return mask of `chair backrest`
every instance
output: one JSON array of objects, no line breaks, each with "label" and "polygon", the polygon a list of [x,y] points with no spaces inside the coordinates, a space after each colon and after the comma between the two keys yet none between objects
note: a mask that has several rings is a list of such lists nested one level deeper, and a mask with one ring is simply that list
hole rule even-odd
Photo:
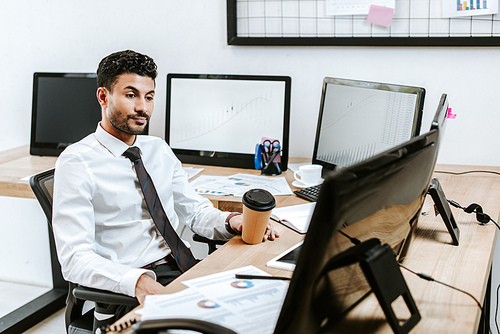
[{"label": "chair backrest", "polygon": [[32,176],[29,181],[30,186],[42,209],[47,218],[49,230],[49,241],[50,249],[53,284],[54,288],[64,289],[68,289],[68,284],[62,276],[60,264],[59,264],[55,247],[55,242],[52,227],[52,210],[53,196],[54,174],[55,168],[50,169]]},{"label": "chair backrest", "polygon": [[52,169],[42,172],[32,176],[29,181],[30,185],[46,216],[49,222],[51,228],[52,214],[53,191],[54,179],[54,173],[55,169],[53,167]]}]

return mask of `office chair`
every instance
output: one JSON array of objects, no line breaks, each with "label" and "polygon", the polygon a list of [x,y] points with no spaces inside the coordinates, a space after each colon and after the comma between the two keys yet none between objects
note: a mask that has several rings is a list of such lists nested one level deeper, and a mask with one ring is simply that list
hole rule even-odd
[{"label": "office chair", "polygon": [[[88,288],[69,282],[65,313],[65,320],[66,332],[69,334],[85,334],[95,332],[95,328],[103,324],[94,320],[94,309],[88,311],[84,314],[82,313],[85,301],[90,301],[95,303],[95,311],[101,314],[114,314],[116,309],[120,305],[138,306],[138,302],[136,298],[103,290]],[[51,169],[35,175],[30,178],[29,183],[48,220],[49,231],[53,232],[52,223],[52,205],[53,193],[54,173],[55,169]],[[216,246],[224,243],[224,241],[212,240],[194,234],[193,239],[197,241],[208,243],[210,253],[216,250]],[[110,318],[110,324],[117,319]]]},{"label": "office chair", "polygon": [[173,318],[169,319],[153,319],[139,322],[133,330],[133,334],[154,334],[169,333],[165,330],[178,329],[192,331],[205,334],[237,334],[236,332],[223,326],[203,320],[182,318]]},{"label": "office chair", "polygon": [[[139,304],[136,298],[107,291],[83,287],[73,283],[69,282],[65,313],[65,320],[66,332],[69,334],[82,334],[93,333],[98,323],[94,324],[94,309],[88,311],[82,315],[85,301],[91,301],[95,303],[95,311],[102,314],[113,314],[119,305],[128,305],[135,306]],[[52,204],[54,173],[54,168],[35,175],[30,178],[30,185],[47,218],[50,231],[52,231]],[[110,318],[111,323],[116,319]]]}]

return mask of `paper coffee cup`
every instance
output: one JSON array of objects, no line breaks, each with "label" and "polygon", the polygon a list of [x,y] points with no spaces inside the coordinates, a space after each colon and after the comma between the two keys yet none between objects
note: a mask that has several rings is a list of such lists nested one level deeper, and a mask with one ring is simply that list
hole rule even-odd
[{"label": "paper coffee cup", "polygon": [[243,215],[242,238],[245,243],[252,244],[258,244],[262,242],[270,217],[272,209],[275,207],[275,199],[272,194],[265,190],[261,189],[253,189],[246,192],[242,197],[243,207]]}]

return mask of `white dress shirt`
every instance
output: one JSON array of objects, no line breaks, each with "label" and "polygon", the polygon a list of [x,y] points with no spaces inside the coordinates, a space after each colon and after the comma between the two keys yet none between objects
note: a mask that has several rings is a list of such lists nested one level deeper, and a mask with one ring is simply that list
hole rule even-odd
[{"label": "white dress shirt", "polygon": [[[121,154],[130,146],[109,134],[98,124],[96,132],[69,147],[61,154],[56,163],[54,190],[53,226],[59,260],[65,280],[87,286],[135,296],[135,287],[139,276],[146,273],[155,278],[154,272],[140,268],[164,257],[170,253],[168,246],[156,228],[147,209],[132,162]],[[225,229],[225,220],[229,213],[215,209],[210,201],[196,193],[189,183],[181,164],[165,141],[160,138],[149,136],[138,136],[134,145],[139,147],[145,167],[152,179],[164,209],[175,230],[182,221],[194,232],[212,239],[228,239],[233,236]]]}]

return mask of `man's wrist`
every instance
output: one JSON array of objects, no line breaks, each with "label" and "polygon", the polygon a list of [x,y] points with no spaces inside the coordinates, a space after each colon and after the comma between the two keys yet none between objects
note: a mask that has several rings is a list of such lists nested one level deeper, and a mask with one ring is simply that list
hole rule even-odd
[{"label": "man's wrist", "polygon": [[234,212],[230,214],[226,217],[225,223],[225,227],[228,232],[234,235],[237,235],[238,233],[237,231],[233,230],[229,222],[231,218],[242,214],[238,212]]}]

